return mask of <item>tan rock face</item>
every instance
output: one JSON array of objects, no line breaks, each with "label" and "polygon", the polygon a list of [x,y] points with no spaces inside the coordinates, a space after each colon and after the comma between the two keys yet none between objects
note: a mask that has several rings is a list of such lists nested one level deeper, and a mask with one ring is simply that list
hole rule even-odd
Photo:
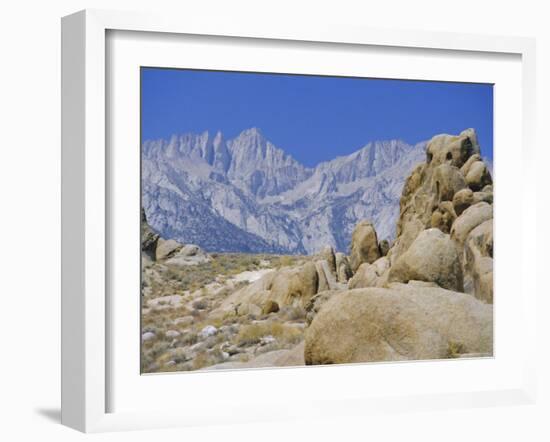
[{"label": "tan rock face", "polygon": [[[469,159],[479,157],[479,147],[474,130],[468,129],[457,136],[445,135],[438,135],[429,142],[427,147],[426,162],[419,165],[415,168],[405,183],[400,202],[400,213],[397,225],[397,236],[394,244],[388,254],[392,263],[407,250],[419,233],[428,228],[436,227],[447,233],[453,221],[452,211],[446,206],[439,206],[443,202],[453,202],[453,208],[456,215],[473,203],[473,196],[467,188],[467,183],[463,170],[470,168],[475,161]],[[456,199],[456,206],[454,201],[457,194],[462,195]]]},{"label": "tan rock face", "polygon": [[378,238],[373,224],[368,221],[362,221],[356,226],[352,236],[351,245],[350,262],[351,268],[354,273],[363,262],[371,263],[377,260],[380,256],[380,251],[378,245]]},{"label": "tan rock face", "polygon": [[466,188],[457,192],[453,197],[452,201],[455,212],[457,216],[460,216],[464,210],[465,210],[473,204],[474,204],[474,199],[473,192],[470,188]]},{"label": "tan rock face", "polygon": [[433,191],[436,196],[436,200],[438,203],[444,201],[452,201],[453,197],[455,193],[467,187],[465,178],[457,167],[452,166],[448,164],[441,164],[435,168],[433,175],[433,183],[434,189]]},{"label": "tan rock face", "polygon": [[445,233],[449,233],[453,223],[457,217],[452,202],[448,201],[443,202],[439,203],[438,207],[432,214],[431,223],[431,227],[436,228],[440,230]]},{"label": "tan rock face", "polygon": [[334,250],[331,246],[325,246],[319,255],[320,255],[321,259],[325,260],[328,264],[330,271],[334,274],[336,274],[337,268],[336,259],[335,255]]},{"label": "tan rock face", "polygon": [[406,282],[414,280],[433,282],[446,289],[458,291],[463,291],[463,273],[457,250],[449,235],[445,234],[438,229],[433,228],[421,232],[405,253],[400,256],[390,269],[388,282]]},{"label": "tan rock face", "polygon": [[455,221],[451,229],[451,238],[461,245],[463,245],[467,237],[472,230],[483,222],[493,218],[493,206],[485,202],[481,202],[467,208]]},{"label": "tan rock face", "polygon": [[487,185],[492,184],[492,178],[489,171],[485,165],[482,161],[475,161],[470,167],[466,176],[466,182],[471,189],[475,191],[480,190]]},{"label": "tan rock face", "polygon": [[472,129],[467,129],[457,136],[447,135],[437,135],[428,143],[427,150],[427,158],[426,162],[433,165],[448,164],[459,168],[463,166],[472,155],[480,153],[479,146],[477,142],[477,137],[475,133]]},{"label": "tan rock face", "polygon": [[363,263],[355,274],[350,280],[348,284],[349,289],[372,287],[376,287],[381,285],[381,279],[388,270],[389,268],[389,261],[387,257],[382,257],[373,263],[374,264]]},{"label": "tan rock face", "polygon": [[271,287],[271,299],[281,305],[298,305],[305,306],[311,297],[316,294],[318,290],[319,278],[315,265],[309,262],[297,268],[282,269],[275,274]]},{"label": "tan rock face", "polygon": [[353,274],[351,270],[351,266],[350,266],[348,258],[342,253],[338,252],[335,256],[337,271],[337,277],[338,281],[342,283],[346,283]]},{"label": "tan rock face", "polygon": [[226,312],[233,312],[239,315],[267,313],[267,310],[293,305],[305,307],[313,296],[318,292],[319,282],[319,277],[314,263],[309,262],[297,267],[285,267],[267,274],[257,281],[233,293],[224,300],[215,314]]},{"label": "tan rock face", "polygon": [[467,274],[472,280],[473,296],[488,303],[493,303],[493,221],[491,219],[482,223],[471,231],[468,235],[464,249],[464,264]]},{"label": "tan rock face", "polygon": [[183,245],[180,243],[172,239],[165,240],[160,237],[157,244],[156,253],[156,259],[158,260],[167,259],[181,249]]},{"label": "tan rock face", "polygon": [[359,289],[336,293],[324,303],[306,331],[304,354],[306,365],[405,360],[437,359],[458,356],[462,353],[477,353],[490,356],[493,350],[493,322],[492,308],[469,295],[437,288],[397,284],[388,289],[375,288]]},{"label": "tan rock face", "polygon": [[333,290],[339,287],[336,276],[332,271],[329,264],[326,260],[319,260],[314,263],[315,267],[318,277],[318,281],[317,291],[328,290]]},{"label": "tan rock face", "polygon": [[461,171],[464,177],[465,176],[467,175],[472,164],[477,161],[481,161],[481,155],[479,154],[473,154],[464,164],[461,168]]},{"label": "tan rock face", "polygon": [[324,290],[326,291],[321,291],[311,298],[305,308],[306,312],[306,322],[309,326],[315,316],[324,304],[333,296],[337,293],[346,292],[346,290]]}]

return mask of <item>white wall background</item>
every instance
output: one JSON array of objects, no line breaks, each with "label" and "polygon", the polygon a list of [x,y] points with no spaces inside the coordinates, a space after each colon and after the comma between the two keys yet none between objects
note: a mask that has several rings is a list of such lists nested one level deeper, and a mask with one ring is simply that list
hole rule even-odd
[{"label": "white wall background", "polygon": [[[538,38],[538,96],[539,168],[531,186],[539,191],[538,267],[541,278],[546,269],[548,238],[545,226],[549,209],[543,203],[548,194],[547,167],[549,158],[547,140],[542,134],[550,120],[550,15],[544,1],[526,0],[513,2],[468,0],[449,2],[438,0],[393,1],[339,0],[328,1],[284,0],[271,1],[237,0],[152,1],[136,0],[58,0],[54,1],[12,0],[0,5],[0,124],[0,230],[2,234],[0,263],[0,438],[7,441],[30,440],[82,440],[87,437],[59,425],[60,287],[60,17],[83,8],[106,8],[128,10],[168,10],[181,15],[183,21],[192,20],[193,14],[228,16],[245,13],[252,20],[263,15],[274,21],[333,22],[376,27],[533,36]],[[375,416],[360,421],[341,419],[332,421],[294,422],[239,426],[94,435],[94,441],[167,439],[240,441],[251,440],[375,440],[471,440],[528,441],[549,440],[550,392],[549,324],[546,320],[550,305],[546,288],[540,284],[539,346],[540,398],[536,406],[513,407]]]}]

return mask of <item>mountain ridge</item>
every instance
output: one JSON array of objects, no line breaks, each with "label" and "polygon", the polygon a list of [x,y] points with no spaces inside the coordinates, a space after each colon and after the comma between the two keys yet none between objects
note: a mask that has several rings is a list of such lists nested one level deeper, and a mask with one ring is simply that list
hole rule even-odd
[{"label": "mountain ridge", "polygon": [[[349,155],[339,156],[311,167],[307,167],[265,138],[259,129],[251,128],[243,131],[236,137],[227,140],[219,130],[214,136],[209,133],[173,135],[170,139],[148,140],[142,144],[142,174],[143,190],[142,203],[151,226],[165,237],[171,237],[185,243],[195,243],[209,251],[248,251],[282,253],[314,253],[327,244],[343,251],[347,246],[353,225],[360,219],[367,217],[373,219],[382,238],[391,239],[395,233],[392,228],[399,211],[400,190],[407,175],[415,164],[424,158],[425,143],[410,145],[400,140],[372,141]],[[201,219],[203,225],[225,233],[209,235],[201,226]],[[201,218],[197,220],[192,218],[193,213]],[[242,241],[235,240],[235,235],[242,237]],[[219,236],[218,242],[211,239]],[[227,222],[237,228],[228,227]]]}]

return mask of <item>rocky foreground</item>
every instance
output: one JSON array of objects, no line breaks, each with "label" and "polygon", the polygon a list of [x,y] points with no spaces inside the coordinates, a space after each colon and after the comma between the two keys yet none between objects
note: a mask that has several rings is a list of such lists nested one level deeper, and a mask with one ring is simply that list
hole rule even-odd
[{"label": "rocky foreground", "polygon": [[416,166],[403,186],[395,242],[379,241],[374,225],[368,219],[358,223],[352,234],[349,257],[327,246],[315,256],[292,256],[225,254],[207,254],[197,247],[163,239],[151,230],[142,215],[142,372],[153,372],[386,361],[491,356],[493,351],[493,192],[491,174],[481,158],[475,132],[469,129],[456,136],[438,135],[427,144],[425,161]]}]

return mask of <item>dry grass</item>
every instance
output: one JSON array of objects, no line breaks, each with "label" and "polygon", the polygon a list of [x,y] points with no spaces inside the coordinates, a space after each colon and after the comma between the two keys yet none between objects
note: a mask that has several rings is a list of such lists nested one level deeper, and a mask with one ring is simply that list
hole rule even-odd
[{"label": "dry grass", "polygon": [[[256,316],[236,316],[233,311],[217,316],[211,314],[227,296],[246,285],[248,281],[225,283],[228,279],[240,273],[268,268],[274,269],[304,262],[308,257],[292,256],[233,254],[212,254],[212,261],[194,266],[181,267],[155,263],[147,269],[147,275],[141,287],[148,287],[143,297],[142,333],[153,331],[155,338],[142,343],[142,371],[146,373],[191,370],[199,369],[222,362],[229,356],[221,349],[228,345],[239,346],[239,353],[232,355],[232,360],[246,361],[258,351],[291,347],[303,339],[303,330],[280,322],[300,322],[306,313],[298,308],[288,308],[283,312],[260,316],[263,320],[255,324]],[[148,306],[148,301],[166,295],[181,295],[180,304],[169,305],[169,302],[157,302],[157,308]],[[215,336],[205,339],[199,336],[201,330],[210,324],[219,330]],[[272,335],[276,341],[267,345],[261,338]],[[201,342],[205,343],[208,348],[191,350],[192,346]],[[165,336],[170,329],[179,332],[179,336]],[[175,318],[192,317],[185,321],[174,323]]]},{"label": "dry grass", "polygon": [[297,328],[283,324],[279,322],[265,322],[254,324],[246,325],[241,328],[235,339],[235,343],[240,346],[252,345],[260,342],[263,337],[271,335],[278,341],[279,345],[294,344],[299,342],[303,336],[303,332]]},{"label": "dry grass", "polygon": [[265,267],[274,268],[279,268],[285,266],[293,265],[308,258],[303,256],[283,255],[285,256],[262,254],[251,254],[222,253],[218,254],[211,254],[212,260],[209,262],[203,263],[193,266],[166,266],[161,275],[162,283],[154,281],[150,283],[150,287],[154,297],[161,296],[168,286],[171,294],[202,289],[206,285],[218,281],[223,281],[242,272],[258,270]]},{"label": "dry grass", "polygon": [[448,343],[447,354],[447,358],[457,358],[461,356],[459,355],[466,353],[465,348],[463,344],[452,341]]}]

